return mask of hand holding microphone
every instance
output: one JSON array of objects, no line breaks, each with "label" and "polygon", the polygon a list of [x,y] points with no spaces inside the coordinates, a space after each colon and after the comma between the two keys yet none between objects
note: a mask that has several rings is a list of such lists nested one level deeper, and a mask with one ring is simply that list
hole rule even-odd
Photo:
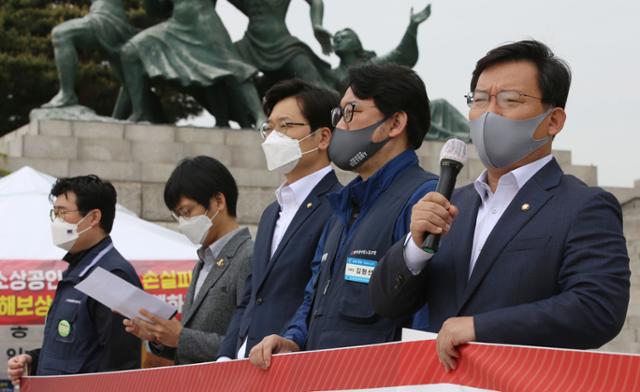
[{"label": "hand holding microphone", "polygon": [[424,251],[435,254],[438,248],[440,236],[447,233],[453,220],[458,213],[458,209],[449,202],[455,186],[456,177],[466,161],[466,144],[458,139],[451,139],[446,142],[441,151],[440,158],[441,171],[439,181],[435,192],[430,192],[413,207],[411,222],[411,231],[413,239]]}]

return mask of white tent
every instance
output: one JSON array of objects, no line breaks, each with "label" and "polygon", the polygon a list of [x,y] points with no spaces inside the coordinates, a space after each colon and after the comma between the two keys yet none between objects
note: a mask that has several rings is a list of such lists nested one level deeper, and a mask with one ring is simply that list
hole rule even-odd
[{"label": "white tent", "polygon": [[[49,212],[52,206],[48,198],[49,193],[56,179],[28,167],[23,168],[0,179],[0,260],[59,260],[66,252],[54,246],[51,240]],[[116,247],[127,260],[192,260],[196,258],[195,247],[181,234],[138,218],[135,214],[118,204],[113,228],[111,234]]]}]

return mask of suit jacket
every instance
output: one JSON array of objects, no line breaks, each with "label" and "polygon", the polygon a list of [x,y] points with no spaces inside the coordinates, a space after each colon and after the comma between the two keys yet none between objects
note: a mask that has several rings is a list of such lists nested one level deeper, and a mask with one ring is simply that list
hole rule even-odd
[{"label": "suit jacket", "polygon": [[616,336],[624,322],[629,299],[630,273],[620,207],[613,195],[599,188],[589,187],[573,176],[565,175],[553,159],[530,179],[517,194],[486,240],[469,278],[469,268],[476,218],[481,201],[472,184],[461,188],[451,199],[461,212],[454,220],[449,233],[441,240],[440,248],[421,273],[415,276],[407,269],[403,254],[403,243],[395,244],[378,266],[371,279],[370,291],[376,311],[386,316],[411,313],[427,302],[429,311],[429,331],[438,332],[446,319],[455,316],[474,316],[476,341],[587,349],[598,347]]},{"label": "suit jacket", "polygon": [[156,354],[171,359],[175,359],[176,364],[186,364],[210,361],[214,360],[232,316],[234,310],[241,302],[245,281],[250,271],[250,263],[253,250],[253,244],[248,228],[243,228],[230,239],[221,250],[217,260],[206,278],[197,295],[194,299],[195,286],[204,264],[202,260],[198,261],[194,269],[191,283],[188,289],[183,309],[182,320],[183,329],[180,334],[177,349],[155,345],[151,345],[152,351]]},{"label": "suit jacket", "polygon": [[313,189],[302,204],[287,229],[272,258],[271,247],[273,234],[280,210],[278,203],[274,202],[267,207],[260,218],[253,256],[251,274],[246,283],[243,301],[234,313],[232,321],[218,355],[235,358],[243,342],[247,337],[247,352],[264,337],[271,334],[280,334],[303,300],[305,287],[311,276],[311,262],[325,223],[333,212],[325,195],[342,189],[335,174],[332,170]]}]

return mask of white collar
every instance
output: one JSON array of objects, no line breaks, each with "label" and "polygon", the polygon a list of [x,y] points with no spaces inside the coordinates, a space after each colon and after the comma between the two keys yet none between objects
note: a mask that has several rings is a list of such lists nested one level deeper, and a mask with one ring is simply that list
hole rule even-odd
[{"label": "white collar", "polygon": [[[282,183],[275,193],[277,201],[281,209],[285,209],[283,208],[290,203],[299,206],[304,201],[314,188],[322,179],[327,174],[333,170],[330,164],[290,184]],[[284,196],[284,193],[290,194],[293,198],[293,200]]]},{"label": "white collar", "polygon": [[198,249],[198,254],[203,262],[208,263],[213,263],[217,259],[218,259],[222,250],[227,244],[237,233],[243,229],[243,227],[238,227],[238,228],[226,234],[212,243],[208,248],[202,248]]},{"label": "white collar", "polygon": [[[553,159],[553,155],[549,154],[539,159],[519,167],[503,175],[499,180],[498,187],[503,186],[515,186],[519,190],[540,170]],[[486,168],[474,182],[474,187],[484,202],[492,194],[491,189],[487,182],[487,172]]]}]

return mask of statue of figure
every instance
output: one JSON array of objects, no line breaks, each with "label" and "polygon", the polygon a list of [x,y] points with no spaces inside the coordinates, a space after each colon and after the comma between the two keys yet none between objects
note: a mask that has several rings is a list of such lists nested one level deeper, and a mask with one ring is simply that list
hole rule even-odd
[{"label": "statue of figure", "polygon": [[[332,70],[331,80],[334,87],[341,92],[344,88],[344,82],[347,77],[349,67],[369,61],[377,63],[396,63],[410,67],[414,67],[418,59],[417,33],[419,25],[428,19],[431,13],[431,5],[429,4],[420,12],[414,13],[412,8],[408,27],[399,45],[393,51],[378,57],[374,51],[365,50],[357,34],[349,27],[336,32],[333,38],[334,49],[340,60],[340,65]],[[426,138],[430,140],[445,140],[451,137],[457,137],[464,140],[469,140],[469,129],[467,119],[443,98],[430,101],[432,124]]]},{"label": "statue of figure", "polygon": [[419,25],[428,19],[431,13],[431,3],[421,11],[414,14],[411,7],[410,22],[400,43],[394,50],[382,56],[377,56],[375,52],[363,49],[362,44],[358,36],[352,29],[348,28],[343,29],[336,32],[333,37],[334,50],[336,54],[340,59],[340,63],[338,67],[332,70],[335,87],[341,88],[341,83],[347,78],[347,71],[349,67],[368,61],[379,63],[394,63],[404,65],[412,68],[417,63],[418,57],[417,34]]},{"label": "statue of figure", "polygon": [[244,127],[259,124],[264,118],[259,97],[252,79],[258,70],[242,60],[235,50],[227,31],[215,10],[215,3],[210,0],[146,0],[148,12],[157,13],[171,9],[171,1],[173,6],[170,18],[137,34],[122,47],[121,56],[125,79],[125,87],[131,99],[132,111],[129,121],[151,121],[153,116],[149,79],[157,78],[177,84],[189,92],[208,110],[215,116],[217,125],[226,125],[226,116],[222,121],[218,118],[220,112],[224,113],[227,109],[216,110],[215,104],[226,104],[222,91],[226,90],[226,100],[243,108],[243,118],[236,120]]},{"label": "statue of figure", "polygon": [[[244,37],[234,44],[243,58],[264,73],[261,84],[261,90],[265,90],[271,85],[280,80],[297,77],[309,82],[324,86],[329,87],[325,80],[330,74],[330,65],[322,60],[303,42],[291,35],[285,23],[285,19],[291,0],[230,0],[228,1],[249,18],[249,22]],[[331,53],[331,33],[322,27],[324,5],[322,0],[306,0],[310,6],[310,16],[315,36],[322,47],[323,53],[327,54]]]},{"label": "statue of figure", "polygon": [[55,26],[52,32],[52,40],[56,65],[60,86],[59,92],[47,103],[41,106],[45,108],[50,108],[71,106],[78,104],[78,98],[75,92],[76,73],[78,66],[78,58],[77,49],[98,49],[103,53],[109,62],[116,78],[122,81],[123,77],[119,54],[120,47],[138,32],[129,24],[126,13],[121,0],[91,0],[91,6],[88,14],[81,18],[72,19]]},{"label": "statue of figure", "polygon": [[462,114],[452,105],[444,99],[436,99],[430,100],[431,116],[431,126],[425,137],[428,140],[446,140],[452,137],[455,137],[467,142],[471,142],[468,119]]}]

